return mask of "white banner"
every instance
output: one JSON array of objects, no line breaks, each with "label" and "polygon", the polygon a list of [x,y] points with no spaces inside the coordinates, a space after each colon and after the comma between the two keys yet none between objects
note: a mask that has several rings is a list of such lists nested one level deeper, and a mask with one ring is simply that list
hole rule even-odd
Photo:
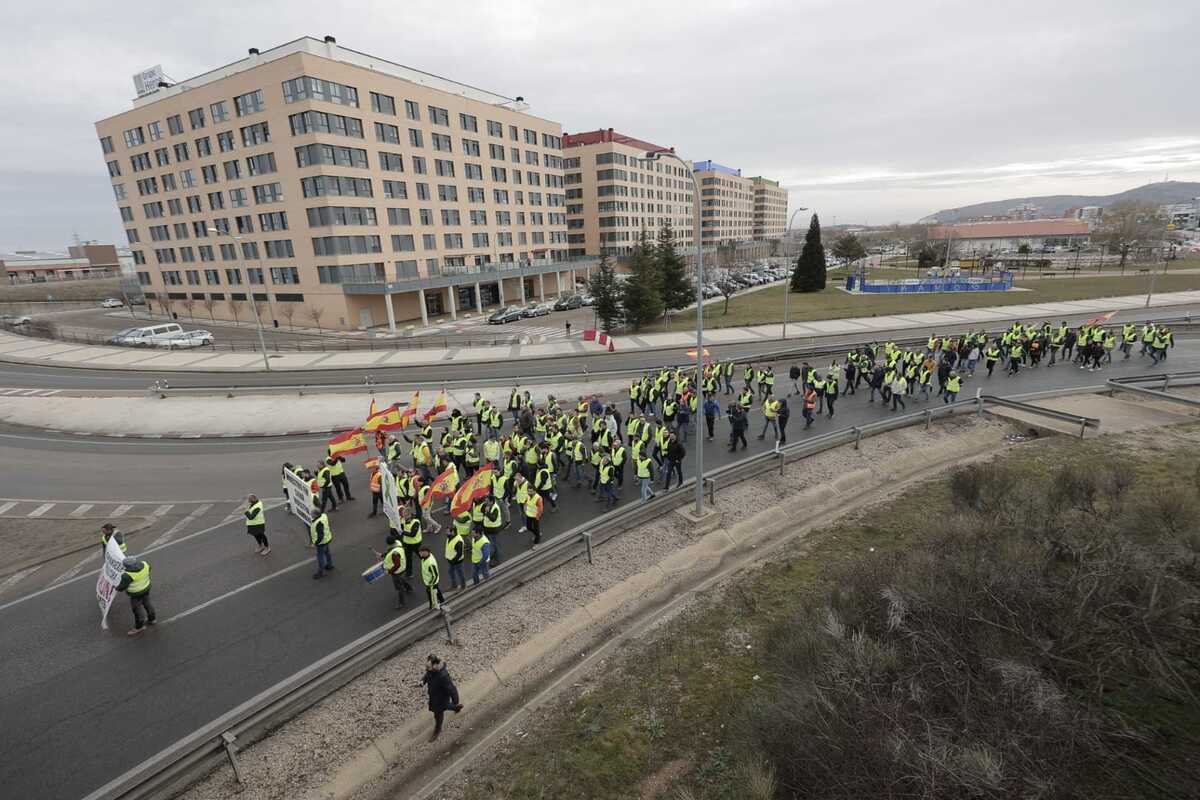
[{"label": "white banner", "polygon": [[289,511],[303,521],[307,525],[311,524],[314,517],[314,505],[310,482],[306,480],[294,471],[285,467],[281,470],[288,489],[288,503]]},{"label": "white banner", "polygon": [[119,583],[124,572],[123,563],[125,556],[117,542],[116,537],[112,535],[106,544],[103,564],[99,574],[96,589],[97,600],[101,613],[101,629],[107,629],[107,615],[117,592],[116,587]]},{"label": "white banner", "polygon": [[398,494],[395,479],[388,468],[384,460],[380,458],[379,465],[381,480],[381,491],[385,513],[393,530],[400,531],[400,519]]}]

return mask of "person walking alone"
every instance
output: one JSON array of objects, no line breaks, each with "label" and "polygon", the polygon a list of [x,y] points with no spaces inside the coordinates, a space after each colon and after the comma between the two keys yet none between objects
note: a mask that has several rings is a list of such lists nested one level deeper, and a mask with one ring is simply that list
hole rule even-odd
[{"label": "person walking alone", "polygon": [[462,710],[463,706],[460,701],[458,691],[444,664],[437,655],[430,654],[426,663],[426,670],[420,684],[427,687],[429,700],[429,710],[434,714],[435,728],[428,741],[435,741],[440,735],[442,729],[445,711],[450,710],[457,714]]},{"label": "person walking alone", "polygon": [[146,626],[156,624],[156,612],[150,601],[150,566],[148,562],[133,558],[127,558],[123,561],[124,571],[116,587],[117,591],[125,591],[129,598],[134,619],[134,627],[126,633],[129,637],[142,634]]},{"label": "person walking alone", "polygon": [[716,417],[721,413],[720,405],[715,396],[709,395],[704,402],[703,409],[707,432],[707,440],[712,441],[714,437],[714,429]]},{"label": "person walking alone", "polygon": [[265,534],[265,513],[262,501],[256,495],[252,494],[247,497],[247,506],[244,512],[246,520],[246,532],[255,539],[258,546],[258,555],[263,556],[269,554],[270,548],[268,540]]}]

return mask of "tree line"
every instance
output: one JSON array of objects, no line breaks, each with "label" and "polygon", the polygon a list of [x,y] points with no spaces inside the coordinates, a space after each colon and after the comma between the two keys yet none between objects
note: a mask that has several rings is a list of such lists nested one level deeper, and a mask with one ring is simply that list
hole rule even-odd
[{"label": "tree line", "polygon": [[670,225],[663,225],[653,240],[644,228],[629,258],[629,275],[624,281],[618,280],[614,265],[607,255],[603,256],[589,283],[589,290],[595,301],[594,308],[603,330],[610,331],[622,324],[631,326],[636,330],[662,316],[668,311],[683,309],[693,302],[695,288],[683,259],[676,249],[673,230]]}]

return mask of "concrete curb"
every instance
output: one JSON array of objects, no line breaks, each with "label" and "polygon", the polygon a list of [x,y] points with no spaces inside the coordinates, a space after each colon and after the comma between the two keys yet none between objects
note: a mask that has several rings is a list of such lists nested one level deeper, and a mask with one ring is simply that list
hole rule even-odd
[{"label": "concrete curb", "polygon": [[[720,574],[737,552],[746,553],[744,568],[769,559],[773,550],[854,508],[843,504],[848,497],[860,498],[865,493],[880,493],[874,502],[952,464],[988,457],[1004,448],[994,445],[965,451],[960,437],[953,435],[917,452],[906,451],[882,467],[863,468],[838,477],[833,483],[808,489],[793,496],[789,505],[807,508],[809,522],[796,527],[795,513],[781,502],[731,526],[720,525],[687,547],[670,554],[640,573],[625,578],[564,618],[555,621],[485,671],[474,674],[459,687],[462,696],[484,698],[501,688],[516,691],[508,705],[526,704],[529,687],[520,686],[521,670],[547,658],[557,662],[548,681],[553,681],[559,667],[574,659],[575,649],[563,656],[568,639],[586,632],[589,648],[617,632],[619,627],[664,596],[681,596]],[[417,713],[411,719],[369,742],[325,784],[302,795],[305,800],[347,800],[409,756],[411,743],[429,728],[429,720]],[[422,755],[409,771],[410,775],[462,746],[461,732],[434,751]],[[482,715],[489,719],[507,713],[507,709],[484,708]],[[720,491],[736,488],[737,483]]]}]

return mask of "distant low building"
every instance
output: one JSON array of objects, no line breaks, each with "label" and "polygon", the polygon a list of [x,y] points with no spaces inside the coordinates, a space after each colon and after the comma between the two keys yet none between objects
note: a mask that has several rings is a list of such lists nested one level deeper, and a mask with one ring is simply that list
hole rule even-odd
[{"label": "distant low building", "polygon": [[1200,198],[1193,198],[1190,202],[1164,205],[1160,209],[1168,223],[1178,230],[1200,230]]},{"label": "distant low building", "polygon": [[0,254],[0,281],[11,284],[41,282],[117,276],[120,270],[120,262],[115,245],[84,244],[69,247],[67,254],[35,251],[19,251],[9,254]]},{"label": "distant low building", "polygon": [[1040,250],[1048,246],[1065,247],[1089,244],[1089,227],[1087,222],[1073,219],[1044,219],[1040,220],[970,223],[934,226],[929,229],[928,238],[933,241],[950,239],[958,252],[976,250],[982,253],[1020,250],[1021,245],[1028,245],[1031,250]]}]

